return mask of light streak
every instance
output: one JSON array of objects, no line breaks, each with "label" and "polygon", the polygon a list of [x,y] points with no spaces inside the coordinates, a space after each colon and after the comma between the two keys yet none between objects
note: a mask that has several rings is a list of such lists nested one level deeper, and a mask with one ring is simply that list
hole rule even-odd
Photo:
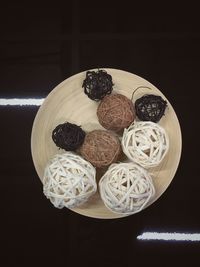
[{"label": "light streak", "polygon": [[169,232],[145,232],[138,236],[137,235],[137,239],[140,240],[148,241],[155,240],[172,241],[200,241],[200,234],[198,233],[187,233]]},{"label": "light streak", "polygon": [[0,98],[0,106],[39,106],[43,103],[44,99],[45,98]]}]

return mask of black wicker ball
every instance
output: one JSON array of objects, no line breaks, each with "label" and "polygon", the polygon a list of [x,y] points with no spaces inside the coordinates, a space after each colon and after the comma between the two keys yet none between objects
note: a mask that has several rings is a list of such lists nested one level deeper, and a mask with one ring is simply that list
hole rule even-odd
[{"label": "black wicker ball", "polygon": [[112,93],[113,87],[112,76],[109,74],[104,70],[99,70],[97,71],[87,71],[86,73],[86,77],[84,81],[82,86],[84,89],[85,94],[91,99],[97,101],[101,100],[107,95]]},{"label": "black wicker ball", "polygon": [[164,115],[167,104],[167,103],[162,97],[157,95],[148,94],[146,95],[145,95],[135,101],[135,106],[136,114],[139,119],[143,121],[147,121],[158,122],[161,118]]},{"label": "black wicker ball", "polygon": [[85,137],[85,133],[80,126],[68,122],[66,123],[60,124],[53,130],[52,134],[52,138],[54,142],[58,147],[67,151],[74,151],[80,147],[83,143]]}]

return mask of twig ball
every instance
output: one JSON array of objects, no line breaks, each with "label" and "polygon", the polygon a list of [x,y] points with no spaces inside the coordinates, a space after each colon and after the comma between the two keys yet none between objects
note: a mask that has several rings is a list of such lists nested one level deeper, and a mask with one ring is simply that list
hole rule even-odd
[{"label": "twig ball", "polygon": [[106,207],[115,213],[127,215],[133,214],[140,211],[145,208],[154,195],[155,193],[155,189],[151,177],[145,169],[141,167],[134,163],[121,163],[117,164],[112,164],[104,175],[99,182],[100,195]]},{"label": "twig ball", "polygon": [[82,86],[84,89],[84,93],[91,99],[97,101],[102,100],[106,95],[111,93],[113,89],[113,85],[114,85],[112,81],[112,76],[109,74],[104,70],[100,70],[96,71],[87,71],[86,73],[86,77],[83,82]]},{"label": "twig ball", "polygon": [[159,122],[159,121],[162,117],[164,115],[167,104],[167,100],[166,102],[161,96],[157,95],[148,94],[146,95],[145,95],[135,101],[135,106],[136,114],[139,119],[143,121],[146,121]]},{"label": "twig ball", "polygon": [[132,161],[137,163],[142,166],[147,168],[152,167],[159,165],[167,153],[169,148],[169,141],[168,136],[166,132],[163,127],[162,127],[156,123],[152,122],[148,122],[138,121],[130,125],[129,128],[125,129],[123,134],[122,141],[122,147],[123,151],[128,158]]},{"label": "twig ball", "polygon": [[80,152],[83,157],[84,158],[95,166],[99,168],[108,166],[109,165],[114,162],[116,162],[121,152],[121,147],[120,142],[117,136],[114,134],[108,131],[104,130],[94,130],[88,133],[87,133],[83,144],[81,148],[80,147]]},{"label": "twig ball", "polygon": [[52,138],[54,142],[58,147],[67,151],[74,151],[79,148],[82,144],[84,140],[85,136],[85,133],[80,126],[68,122],[66,123],[60,124],[53,130],[52,134]]},{"label": "twig ball", "polygon": [[97,110],[97,116],[100,124],[105,128],[112,131],[119,132],[130,125],[133,121],[134,121],[135,117],[134,107],[132,101],[125,96],[120,94],[111,94],[113,95],[106,96],[100,103]]},{"label": "twig ball", "polygon": [[44,194],[51,202],[54,206],[61,209],[62,207],[73,208],[79,206],[87,201],[89,197],[95,193],[97,188],[95,177],[96,177],[96,171],[94,167],[80,156],[77,155],[72,152],[67,152],[55,155],[51,161],[46,166],[43,178],[43,190]]}]

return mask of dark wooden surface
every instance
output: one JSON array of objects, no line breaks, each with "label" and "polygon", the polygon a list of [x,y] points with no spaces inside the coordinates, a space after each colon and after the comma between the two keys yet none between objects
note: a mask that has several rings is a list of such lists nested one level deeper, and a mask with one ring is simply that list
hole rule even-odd
[{"label": "dark wooden surface", "polygon": [[[199,205],[200,201],[199,158],[199,99],[197,95],[199,91],[200,37],[199,17],[194,6],[177,6],[161,3],[159,7],[144,3],[129,5],[125,0],[117,4],[112,1],[106,2],[71,1],[48,3],[17,2],[13,3],[5,3],[1,5],[0,28],[0,118],[1,125],[0,140],[1,222],[1,266],[80,266],[122,266],[170,266],[176,262],[182,266],[198,266],[200,246],[199,242],[179,241],[140,241],[136,237],[147,231],[158,232],[200,233]],[[73,74],[95,67],[108,67],[126,70],[141,76],[157,86],[166,96],[174,107],[181,124],[183,139],[183,148],[181,160],[177,173],[171,185],[159,200],[143,212],[123,219],[111,220],[101,220],[84,217],[65,209],[61,210],[55,209],[43,195],[42,186],[33,165],[30,148],[30,140],[32,124],[38,109],[38,106],[2,106],[2,98],[44,98],[59,83]]]}]

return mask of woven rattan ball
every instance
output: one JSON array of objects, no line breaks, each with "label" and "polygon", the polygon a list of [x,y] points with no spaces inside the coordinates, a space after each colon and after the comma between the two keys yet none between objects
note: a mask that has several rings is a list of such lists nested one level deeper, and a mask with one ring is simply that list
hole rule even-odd
[{"label": "woven rattan ball", "polygon": [[125,129],[122,139],[122,148],[127,157],[132,161],[136,162],[142,166],[147,168],[152,167],[159,165],[165,156],[167,152],[169,147],[169,143],[168,136],[164,128],[157,124],[153,122],[144,122],[140,121],[134,123],[130,125],[128,129]]},{"label": "woven rattan ball", "polygon": [[100,103],[97,110],[97,116],[100,124],[106,129],[118,132],[129,126],[134,120],[135,118],[134,106],[130,99],[129,100],[126,96],[119,94],[111,94],[113,95],[106,96]]},{"label": "woven rattan ball", "polygon": [[145,208],[152,199],[155,193],[155,189],[151,177],[145,169],[134,163],[120,163],[118,164],[112,164],[104,175],[101,179],[99,183],[100,195],[106,207],[112,211],[116,213],[127,215],[133,214],[140,211]]},{"label": "woven rattan ball", "polygon": [[87,71],[86,74],[86,78],[84,79],[82,87],[84,88],[84,91],[87,96],[91,99],[97,101],[98,101],[104,98],[104,97],[112,92],[113,88],[112,76],[109,74],[104,70],[99,70],[97,71]]},{"label": "woven rattan ball", "polygon": [[88,161],[92,163],[95,167],[105,167],[116,161],[121,151],[121,147],[120,142],[117,136],[114,134],[108,131],[102,130],[95,130],[86,134],[86,136],[83,144],[80,150],[81,155]]},{"label": "woven rattan ball", "polygon": [[84,140],[85,136],[85,132],[82,130],[80,126],[67,122],[66,123],[60,124],[53,130],[52,134],[52,138],[54,142],[58,147],[66,150],[67,151],[74,151],[79,148],[82,144]]},{"label": "woven rattan ball", "polygon": [[166,106],[167,108],[167,102],[161,97],[162,96],[149,94],[150,95],[145,95],[135,101],[135,108],[136,114],[139,119],[143,121],[148,121],[157,122],[161,119],[165,112]]},{"label": "woven rattan ball", "polygon": [[95,177],[96,177],[96,171],[94,167],[80,156],[77,155],[72,152],[67,152],[63,154],[58,154],[54,156],[52,160],[51,159],[45,169],[43,180],[43,191],[45,195],[52,203],[55,207],[60,208],[66,207],[71,208],[77,207],[87,201],[89,197],[95,193],[97,188]]}]

